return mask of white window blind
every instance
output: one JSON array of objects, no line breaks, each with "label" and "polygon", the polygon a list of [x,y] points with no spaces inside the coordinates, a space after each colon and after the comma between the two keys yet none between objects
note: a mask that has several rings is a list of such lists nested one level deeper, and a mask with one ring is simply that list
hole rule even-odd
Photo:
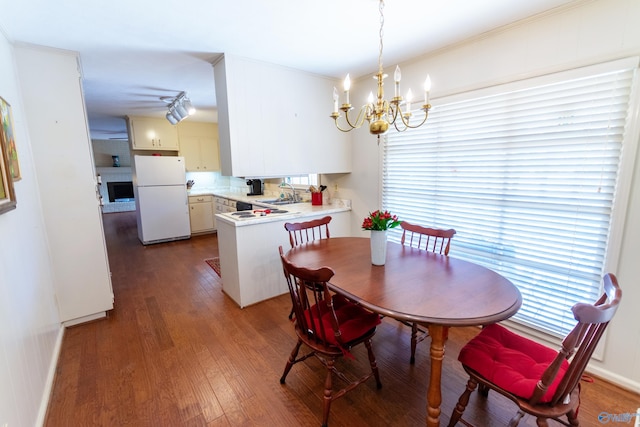
[{"label": "white window blind", "polygon": [[[383,206],[404,220],[430,226],[457,229],[450,255],[488,267],[510,279],[523,294],[523,306],[514,319],[555,335],[565,335],[575,324],[570,308],[576,302],[597,300],[604,265],[633,78],[638,59],[580,70],[568,77],[566,73],[517,83],[494,89],[490,96],[485,90],[458,96],[455,101],[439,100],[424,127],[404,132],[389,132],[384,142],[382,197]],[[401,230],[394,229],[389,239],[399,241]]]}]

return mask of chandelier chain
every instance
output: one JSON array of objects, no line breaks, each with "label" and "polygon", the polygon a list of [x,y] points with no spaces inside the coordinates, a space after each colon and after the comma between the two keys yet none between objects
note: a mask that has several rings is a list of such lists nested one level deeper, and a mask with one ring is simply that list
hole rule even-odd
[{"label": "chandelier chain", "polygon": [[380,38],[379,47],[379,72],[382,73],[383,69],[382,54],[383,56],[383,41],[384,29],[383,31],[384,23],[384,16],[383,12],[384,6],[384,0],[381,0],[379,4],[380,17],[380,21],[379,40]]}]

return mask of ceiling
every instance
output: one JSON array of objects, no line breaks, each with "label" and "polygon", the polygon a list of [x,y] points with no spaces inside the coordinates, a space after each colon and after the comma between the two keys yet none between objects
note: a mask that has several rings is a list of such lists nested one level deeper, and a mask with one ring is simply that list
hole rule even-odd
[{"label": "ceiling", "polygon": [[[342,79],[347,72],[354,78],[377,72],[380,17],[377,0],[326,0],[318,1],[288,0],[185,0],[180,2],[164,0],[113,0],[107,1],[65,0],[0,0],[0,28],[12,42],[25,42],[80,52],[86,104],[92,139],[113,139],[126,138],[124,115],[164,116],[167,104],[159,97],[174,96],[185,90],[198,112],[193,120],[216,121],[216,105],[212,62],[224,52]],[[391,65],[441,48],[555,8],[570,6],[588,0],[545,0],[525,1],[503,0],[387,0],[384,10],[384,66]]]}]

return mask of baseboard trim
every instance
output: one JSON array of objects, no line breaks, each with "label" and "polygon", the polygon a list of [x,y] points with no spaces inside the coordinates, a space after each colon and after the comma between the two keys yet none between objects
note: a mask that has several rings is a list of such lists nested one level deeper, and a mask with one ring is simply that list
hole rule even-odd
[{"label": "baseboard trim", "polygon": [[54,381],[64,335],[65,327],[61,324],[59,328],[49,367],[46,381],[41,400],[41,402],[35,426],[43,426],[45,421],[46,415]]},{"label": "baseboard trim", "polygon": [[595,366],[588,365],[585,371],[606,381],[632,392],[639,393],[640,395],[640,383],[631,380],[602,368]]},{"label": "baseboard trim", "polygon": [[100,312],[95,314],[94,314],[74,319],[73,319],[63,322],[63,326],[65,327],[69,327],[88,322],[101,319],[106,317],[108,313],[104,312]]}]

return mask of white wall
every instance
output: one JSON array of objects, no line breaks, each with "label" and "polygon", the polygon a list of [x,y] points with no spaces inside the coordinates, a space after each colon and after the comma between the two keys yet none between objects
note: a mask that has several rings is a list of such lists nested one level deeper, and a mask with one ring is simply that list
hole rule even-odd
[{"label": "white wall", "polygon": [[[411,86],[414,93],[419,92],[426,73],[430,74],[433,83],[432,104],[436,106],[439,97],[543,74],[640,54],[640,0],[597,0],[527,21],[459,45],[444,49],[434,54],[402,64],[403,92]],[[621,255],[616,273],[623,289],[623,301],[616,317],[609,328],[603,362],[591,362],[590,370],[629,388],[640,391],[640,313],[638,306],[640,299],[640,265],[638,261],[640,249],[640,159],[637,158],[631,190],[631,196],[621,242]],[[353,168],[352,174],[323,177],[331,192],[336,182],[341,196],[353,200],[352,232],[359,235],[361,221],[369,211],[379,207],[380,153],[375,139],[365,128],[351,133]],[[365,98],[372,85],[370,75],[355,81],[352,100]],[[386,92],[393,91],[392,82],[387,79]],[[394,64],[389,64],[388,74],[392,77]],[[372,63],[372,74],[376,67]]]},{"label": "white wall", "polygon": [[17,208],[0,216],[0,426],[35,426],[44,413],[46,402],[43,398],[49,387],[54,367],[55,357],[62,335],[54,293],[53,280],[38,186],[36,181],[29,135],[15,68],[13,48],[0,28],[0,95],[12,106],[15,128],[16,143],[22,177],[15,185]]},{"label": "white wall", "polygon": [[128,141],[124,140],[92,140],[92,145],[94,161],[96,167],[113,167],[113,155],[118,155],[121,168],[122,167],[131,167],[131,154]]}]

